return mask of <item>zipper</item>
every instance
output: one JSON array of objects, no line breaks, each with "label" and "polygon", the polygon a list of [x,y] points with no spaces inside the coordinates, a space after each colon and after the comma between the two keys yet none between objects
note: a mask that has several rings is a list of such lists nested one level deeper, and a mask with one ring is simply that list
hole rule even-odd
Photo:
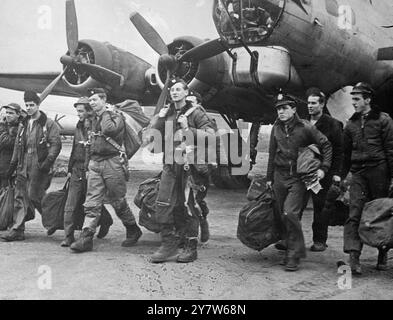
[{"label": "zipper", "polygon": [[262,203],[259,203],[258,206],[255,207],[251,210],[250,211],[246,216],[245,221],[246,224],[247,222],[247,221],[250,215],[252,214],[261,207]]},{"label": "zipper", "polygon": [[[287,125],[284,125],[285,133],[286,133],[287,145],[288,150],[289,148],[289,134]],[[290,159],[289,163],[290,169],[290,175],[291,177],[293,173],[292,170],[292,162]]]}]

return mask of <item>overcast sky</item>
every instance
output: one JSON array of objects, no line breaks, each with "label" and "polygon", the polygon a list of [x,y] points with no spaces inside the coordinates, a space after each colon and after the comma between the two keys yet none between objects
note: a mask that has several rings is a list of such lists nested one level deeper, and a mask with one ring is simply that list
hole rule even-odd
[{"label": "overcast sky", "polygon": [[[175,37],[186,35],[196,36],[204,39],[217,37],[217,33],[212,20],[212,0],[75,0],[78,19],[79,33],[79,39],[92,39],[100,41],[107,41],[117,46],[133,53],[153,64],[158,56],[143,40],[129,20],[129,14],[133,11],[138,11],[156,28],[166,43],[170,43]],[[62,70],[59,59],[67,50],[65,31],[65,0],[0,0],[0,73],[58,71]],[[22,102],[23,92],[0,89],[0,103],[6,103],[10,101]],[[75,99],[50,97],[45,101],[45,105],[61,104],[65,106],[70,104]]]}]

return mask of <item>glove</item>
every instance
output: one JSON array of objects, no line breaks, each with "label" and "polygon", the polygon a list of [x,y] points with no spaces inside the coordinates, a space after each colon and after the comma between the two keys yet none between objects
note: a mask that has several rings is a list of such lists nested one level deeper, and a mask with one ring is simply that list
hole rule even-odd
[{"label": "glove", "polygon": [[321,180],[325,177],[325,173],[322,169],[318,169],[317,171],[318,179]]},{"label": "glove", "polygon": [[273,182],[271,181],[267,181],[266,184],[267,189],[272,190],[272,186]]},{"label": "glove", "polygon": [[43,161],[39,167],[41,172],[46,172],[46,173],[50,171],[52,164],[51,162],[46,159],[47,160]]},{"label": "glove", "polygon": [[159,112],[159,116],[160,118],[164,118],[167,114],[169,110],[169,107],[166,107],[162,108]]},{"label": "glove", "polygon": [[341,177],[336,175],[333,175],[332,180],[333,184],[338,185],[340,185],[341,181]]}]

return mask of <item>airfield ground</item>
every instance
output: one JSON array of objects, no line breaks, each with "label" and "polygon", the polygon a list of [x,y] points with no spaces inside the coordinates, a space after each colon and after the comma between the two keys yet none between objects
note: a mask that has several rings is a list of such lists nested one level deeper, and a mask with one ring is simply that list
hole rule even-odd
[{"label": "airfield ground", "polygon": [[[174,261],[162,264],[150,264],[149,256],[157,249],[160,243],[158,235],[143,229],[144,233],[137,245],[131,248],[122,248],[120,245],[125,236],[124,227],[116,217],[107,237],[102,240],[96,238],[93,251],[82,254],[73,254],[67,249],[59,246],[63,236],[62,231],[57,231],[53,236],[47,236],[39,215],[26,225],[26,241],[12,243],[0,242],[0,300],[7,299],[208,299],[362,299],[393,299],[392,285],[393,273],[393,262],[390,258],[390,270],[383,272],[375,270],[377,251],[372,248],[365,248],[361,258],[365,273],[359,278],[352,278],[351,289],[340,289],[338,283],[341,276],[338,272],[336,262],[347,258],[342,251],[342,227],[329,228],[328,250],[322,253],[307,252],[307,258],[303,260],[299,271],[294,273],[285,272],[280,264],[284,254],[272,246],[260,252],[245,247],[236,237],[238,214],[240,210],[246,203],[245,191],[234,191],[222,190],[212,187],[207,199],[211,211],[209,218],[211,230],[211,238],[209,242],[198,249],[198,260],[189,264],[179,264]],[[139,183],[159,172],[160,167],[159,163],[141,163],[140,155],[131,161],[132,176],[128,186],[127,198],[137,216],[138,210],[132,202]],[[303,226],[307,247],[312,244],[311,211],[308,207],[303,219]],[[64,178],[54,178],[50,190],[61,189],[64,183]],[[258,157],[261,171],[265,170],[267,153],[260,153]],[[66,142],[62,152],[63,158],[70,152]],[[43,274],[50,275],[50,282],[43,281]]]}]

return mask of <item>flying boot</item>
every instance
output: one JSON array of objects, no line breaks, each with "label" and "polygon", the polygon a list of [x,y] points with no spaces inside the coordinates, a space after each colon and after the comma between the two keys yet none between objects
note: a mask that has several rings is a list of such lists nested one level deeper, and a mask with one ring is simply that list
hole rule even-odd
[{"label": "flying boot", "polygon": [[361,275],[362,273],[360,262],[360,252],[358,251],[350,251],[350,264],[351,270],[353,275]]},{"label": "flying boot", "polygon": [[13,229],[9,231],[9,233],[1,237],[4,241],[10,242],[15,241],[21,241],[25,240],[24,231],[22,230],[15,230]]},{"label": "flying boot", "polygon": [[151,262],[154,263],[159,263],[167,261],[169,258],[177,254],[178,250],[178,238],[175,234],[173,227],[165,226],[162,230],[160,234],[161,236],[161,245],[157,251],[151,256]]},{"label": "flying boot", "polygon": [[72,231],[72,234],[67,235],[63,241],[61,242],[60,246],[63,247],[67,247],[71,246],[71,244],[75,242],[74,234]]},{"label": "flying boot", "polygon": [[209,239],[210,238],[209,225],[207,219],[207,217],[202,217],[199,219],[200,225],[200,232],[201,234],[200,239],[202,243],[206,243]]},{"label": "flying boot", "polygon": [[388,250],[385,250],[381,248],[382,249],[378,249],[378,259],[376,269],[382,271],[386,271],[388,268],[388,263],[387,265],[388,259]]},{"label": "flying boot", "polygon": [[75,252],[81,253],[83,252],[92,251],[93,247],[93,238],[94,234],[90,229],[86,228],[81,232],[81,234],[78,240],[71,244],[70,249]]},{"label": "flying boot", "polygon": [[141,230],[137,224],[132,224],[134,225],[126,225],[126,240],[123,241],[121,245],[123,247],[130,247],[136,244],[139,239],[142,235],[142,231]]},{"label": "flying boot", "polygon": [[182,251],[177,258],[177,262],[183,263],[187,263],[195,261],[197,258],[197,249],[198,239],[196,238],[187,238],[185,247]]},{"label": "flying boot", "polygon": [[103,207],[102,213],[100,219],[100,226],[99,231],[97,235],[97,238],[102,239],[108,234],[110,226],[113,224],[113,220],[111,216],[107,210]]}]

